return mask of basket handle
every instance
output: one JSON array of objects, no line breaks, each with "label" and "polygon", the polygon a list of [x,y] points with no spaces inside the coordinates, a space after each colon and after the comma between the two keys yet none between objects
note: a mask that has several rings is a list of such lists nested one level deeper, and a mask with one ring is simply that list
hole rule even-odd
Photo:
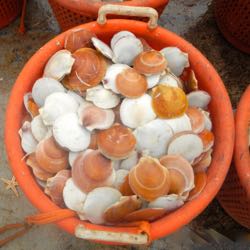
[{"label": "basket handle", "polygon": [[147,17],[149,18],[148,25],[149,29],[155,29],[157,26],[158,17],[158,13],[155,9],[148,7],[141,7],[125,6],[108,4],[104,5],[99,9],[98,14],[97,23],[101,25],[105,24],[107,20],[106,15],[108,14],[112,14],[130,16],[134,16]]}]

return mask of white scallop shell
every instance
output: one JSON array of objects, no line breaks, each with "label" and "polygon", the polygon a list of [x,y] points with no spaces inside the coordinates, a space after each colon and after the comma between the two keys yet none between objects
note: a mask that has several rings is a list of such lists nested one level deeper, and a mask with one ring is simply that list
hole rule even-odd
[{"label": "white scallop shell", "polygon": [[83,127],[79,124],[78,120],[78,116],[74,113],[68,113],[63,115],[62,115],[58,118],[55,121],[53,125],[53,134],[55,139],[59,145],[71,151],[75,152],[82,151],[88,147],[90,143],[90,133]]},{"label": "white scallop shell", "polygon": [[64,114],[73,112],[77,112],[78,107],[79,105],[75,99],[70,95],[66,93],[60,92],[55,92],[57,93],[53,93],[46,98],[45,101],[44,107],[39,109],[42,118],[45,125],[53,125],[54,121],[60,116]]},{"label": "white scallop shell", "polygon": [[181,51],[179,48],[175,47],[167,47],[163,49],[162,48],[161,52],[164,56],[166,59],[168,63],[168,66],[173,73],[177,76],[180,76],[182,73],[184,69],[184,68],[189,67],[189,63],[188,54]]},{"label": "white scallop shell", "polygon": [[158,84],[160,80],[161,76],[161,73],[157,74],[154,74],[147,76],[146,77],[148,87],[147,87],[148,89],[152,88]]},{"label": "white scallop shell", "polygon": [[121,38],[114,44],[113,51],[114,54],[113,61],[116,63],[126,64],[130,66],[131,65],[132,65],[135,58],[138,55],[142,52],[143,52],[143,46],[141,42],[138,38],[131,36],[126,36]]},{"label": "white scallop shell", "polygon": [[116,177],[114,182],[113,185],[116,189],[119,189],[122,184],[124,183],[125,179],[125,178],[129,173],[129,171],[128,170],[120,169],[116,171]]},{"label": "white scallop shell", "polygon": [[110,47],[99,39],[95,37],[92,37],[91,40],[95,48],[100,52],[106,57],[107,57],[107,58],[112,60],[113,56],[113,52]]},{"label": "white scallop shell", "polygon": [[187,131],[191,131],[192,129],[191,123],[189,118],[186,114],[182,115],[182,116],[170,119],[165,119],[166,123],[171,127],[174,133],[174,134],[180,132]]},{"label": "white scallop shell", "polygon": [[110,90],[106,89],[101,85],[99,85],[97,86],[86,90],[86,100],[89,101],[93,102],[97,107],[105,109],[108,109],[116,107],[119,103],[120,101],[120,97]]},{"label": "white scallop shell", "polygon": [[136,128],[145,124],[155,119],[156,118],[156,114],[154,112],[151,104],[152,100],[151,96],[147,94],[144,94],[144,95],[138,98],[131,99],[127,98],[124,99],[121,104],[120,111],[120,117],[123,124],[131,128]]},{"label": "white scallop shell", "polygon": [[73,65],[75,61],[71,54],[72,53],[67,50],[59,50],[50,58],[45,67],[44,72],[44,77],[48,77],[53,78],[60,81],[61,80],[65,77],[64,76],[70,73]]},{"label": "white scallop shell", "polygon": [[84,204],[84,213],[87,219],[91,222],[95,224],[102,224],[105,222],[103,218],[104,211],[113,204],[118,201],[119,201],[122,195],[119,191],[113,188],[109,187],[101,187],[93,190],[89,193],[88,194]]},{"label": "white scallop shell", "polygon": [[79,189],[74,183],[72,178],[69,178],[66,182],[66,183],[63,190],[63,196],[64,202],[67,207],[68,208],[73,210],[79,213],[84,214],[84,211],[83,206],[87,196],[87,194],[86,194]]},{"label": "white scallop shell", "polygon": [[200,90],[196,90],[198,91],[193,91],[188,94],[187,97],[189,106],[194,107],[200,108],[202,109],[206,109],[208,105],[211,100],[211,96],[206,91]]},{"label": "white scallop shell", "polygon": [[68,95],[72,96],[79,105],[80,105],[85,101],[84,98],[75,92],[70,90],[68,90],[67,93]]},{"label": "white scallop shell", "polygon": [[183,199],[179,196],[175,194],[172,194],[168,195],[159,197],[156,199],[150,202],[149,201],[148,207],[151,208],[162,208],[166,209],[167,212],[170,212],[175,210],[183,205],[184,205],[184,203]]},{"label": "white scallop shell", "polygon": [[119,94],[119,92],[116,87],[116,79],[117,75],[123,71],[124,70],[130,67],[127,66],[129,65],[123,64],[114,64],[109,67],[108,68],[104,77],[102,81],[103,83],[104,88],[109,89],[110,89],[115,93]]},{"label": "white scallop shell", "polygon": [[31,129],[31,123],[27,121],[25,121],[22,126],[18,132],[21,138],[21,146],[25,153],[30,154],[34,152],[35,152],[38,142],[33,135]]},{"label": "white scallop shell", "polygon": [[170,126],[162,119],[156,119],[142,126],[136,128],[133,133],[135,135],[137,143],[136,145],[136,149],[140,152],[147,151],[150,156],[159,158],[160,157],[166,154],[167,148],[168,143],[172,136],[173,136],[173,132]]},{"label": "white scallop shell", "polygon": [[40,115],[39,115],[35,117],[34,117],[32,121],[31,122],[31,130],[34,137],[38,142],[44,139],[48,133],[48,129],[43,122],[43,121]]},{"label": "white scallop shell", "polygon": [[139,160],[139,156],[137,151],[133,151],[127,159],[121,161],[120,165],[120,169],[128,170],[129,171],[137,164]]},{"label": "white scallop shell", "polygon": [[39,107],[43,106],[45,101],[46,97],[53,93],[58,92],[65,92],[65,89],[61,83],[53,78],[44,77],[39,79],[34,83],[34,84],[32,88],[32,96],[35,102]]},{"label": "white scallop shell", "polygon": [[110,44],[112,49],[114,49],[114,47],[117,41],[121,39],[122,38],[129,36],[135,37],[136,36],[132,33],[128,31],[121,31],[117,33],[112,37],[111,42]]},{"label": "white scallop shell", "polygon": [[160,78],[159,83],[167,86],[176,87],[180,87],[181,85],[179,80],[178,82],[178,78],[173,76],[173,74],[168,73],[166,74]]},{"label": "white scallop shell", "polygon": [[[87,109],[90,105],[93,106],[95,105],[85,103],[79,107],[78,111],[79,123],[83,126],[90,131],[92,131],[95,129],[107,129],[113,125],[115,118],[115,114],[113,110],[111,109],[103,109],[96,107],[94,108],[101,110],[102,112],[103,117],[97,117],[97,116],[94,112]],[[84,118],[89,118],[91,115],[93,118],[89,120],[93,123],[89,123],[89,121],[86,121],[88,122],[84,124]],[[96,121],[93,120],[96,119]]]}]

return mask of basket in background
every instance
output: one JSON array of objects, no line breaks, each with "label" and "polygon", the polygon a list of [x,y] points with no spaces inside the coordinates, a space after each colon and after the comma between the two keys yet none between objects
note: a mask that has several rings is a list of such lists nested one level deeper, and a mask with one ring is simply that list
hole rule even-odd
[{"label": "basket in background", "polygon": [[[77,25],[97,20],[98,12],[99,8],[105,4],[105,3],[91,1],[89,0],[74,1],[62,0],[48,0],[55,16],[57,20],[62,31],[64,31]],[[120,5],[134,6],[138,6],[151,7],[157,10],[158,14],[161,15],[169,1],[170,0],[130,0],[132,1],[127,1],[120,3],[116,3]],[[132,18],[134,19],[141,20],[145,20],[145,18]],[[120,17],[125,18],[127,17]]]},{"label": "basket in background", "polygon": [[250,0],[214,0],[213,5],[214,3],[214,12],[217,23],[218,26],[225,38],[237,48],[246,53],[250,53]]}]

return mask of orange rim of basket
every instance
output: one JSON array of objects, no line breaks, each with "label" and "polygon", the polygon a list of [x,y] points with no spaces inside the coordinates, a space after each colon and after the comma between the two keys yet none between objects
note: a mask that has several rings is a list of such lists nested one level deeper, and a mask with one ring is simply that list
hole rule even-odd
[{"label": "orange rim of basket", "polygon": [[246,192],[249,199],[250,199],[250,156],[248,142],[248,126],[250,126],[250,85],[249,85],[242,96],[238,105],[236,113],[235,122],[235,131],[236,129],[235,138],[235,146],[234,159],[237,173],[239,177],[240,182],[243,188]]},{"label": "orange rim of basket", "polygon": [[[190,63],[195,72],[197,79],[202,83],[202,88],[213,96],[210,105],[211,114],[213,122],[215,137],[215,143],[212,163],[208,172],[208,182],[204,190],[198,198],[186,203],[183,207],[157,221],[151,223],[151,228],[150,235],[152,240],[165,236],[177,230],[188,223],[203,211],[216,195],[224,181],[229,168],[233,152],[234,138],[234,123],[231,103],[224,85],[216,71],[206,58],[194,47],[189,43],[175,34],[167,30],[160,27],[153,30],[149,30],[146,23],[133,20],[126,20],[116,19],[109,20],[103,27],[94,22],[77,26],[91,30],[104,41],[108,41],[114,33],[123,30],[128,30],[135,33],[137,36],[145,38],[157,50],[164,46],[176,46],[185,52],[189,53]],[[47,212],[58,208],[43,192],[39,187],[34,178],[29,168],[22,159],[24,154],[21,148],[18,133],[21,123],[23,107],[22,99],[24,94],[29,90],[37,78],[41,76],[42,70],[51,55],[63,47],[64,39],[66,31],[53,39],[46,44],[33,55],[24,67],[14,85],[10,96],[6,114],[5,133],[5,142],[9,163],[15,176],[21,188],[32,204],[42,212]],[[108,227],[110,226],[95,225],[75,218],[69,218],[56,223],[59,227],[74,235],[75,226],[82,224],[89,229],[109,231],[137,233],[139,228]]]},{"label": "orange rim of basket", "polygon": [[[98,2],[94,2],[87,0],[76,1],[60,0],[54,0],[54,1],[68,9],[77,13],[88,13],[89,16],[97,16],[98,11],[101,6],[105,4],[106,3]],[[127,1],[119,3],[111,3],[114,4],[130,6],[138,6],[151,7],[156,9],[160,6],[168,4],[169,0],[130,0],[132,1]]]}]

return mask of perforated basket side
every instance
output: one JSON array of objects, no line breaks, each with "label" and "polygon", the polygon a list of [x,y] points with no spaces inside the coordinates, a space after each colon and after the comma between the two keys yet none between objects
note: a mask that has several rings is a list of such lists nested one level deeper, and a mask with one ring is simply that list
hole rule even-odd
[{"label": "perforated basket side", "polygon": [[20,0],[0,0],[0,28],[2,28],[6,26],[12,21],[16,18],[21,11],[22,1]]}]

